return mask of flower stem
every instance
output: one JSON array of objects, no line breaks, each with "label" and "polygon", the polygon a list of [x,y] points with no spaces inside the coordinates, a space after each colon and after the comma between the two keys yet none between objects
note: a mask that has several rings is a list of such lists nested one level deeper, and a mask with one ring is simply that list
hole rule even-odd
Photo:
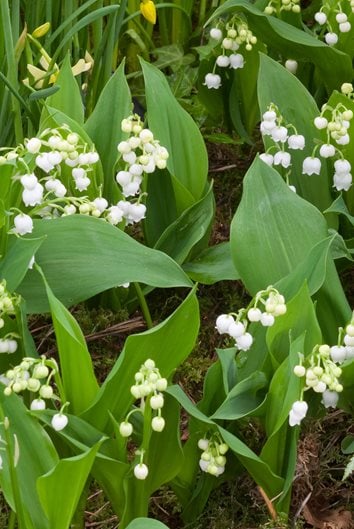
[{"label": "flower stem", "polygon": [[146,300],[139,283],[137,282],[133,282],[134,286],[136,290],[137,295],[143,314],[144,318],[149,329],[153,327],[153,324],[149,309]]}]

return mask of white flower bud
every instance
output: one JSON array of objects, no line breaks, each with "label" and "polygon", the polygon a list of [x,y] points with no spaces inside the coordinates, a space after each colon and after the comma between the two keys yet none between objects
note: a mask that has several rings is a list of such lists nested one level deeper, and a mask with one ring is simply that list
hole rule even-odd
[{"label": "white flower bud", "polygon": [[320,380],[314,387],[313,385],[313,390],[317,393],[323,393],[327,388],[327,387],[324,381]]},{"label": "white flower bud", "polygon": [[131,152],[131,147],[129,143],[130,142],[125,141],[121,141],[117,146],[117,150],[122,154],[126,154]]},{"label": "white flower bud", "polygon": [[351,25],[349,21],[345,21],[347,22],[340,23],[339,26],[339,30],[341,33],[345,33],[350,32],[351,28]]},{"label": "white flower bud", "polygon": [[68,417],[62,413],[58,413],[53,416],[51,420],[51,424],[54,430],[59,431],[63,430],[67,425],[68,423]]},{"label": "white flower bud", "polygon": [[219,55],[216,60],[216,64],[220,67],[228,67],[230,64],[230,60],[228,56],[226,55]]},{"label": "white flower bud", "polygon": [[240,351],[241,350],[245,351],[249,350],[253,342],[253,338],[252,335],[246,332],[245,334],[241,336],[236,339],[236,345]]},{"label": "white flower bud", "polygon": [[275,321],[275,319],[273,315],[266,312],[264,313],[262,313],[260,321],[263,326],[268,327],[273,325]]},{"label": "white flower bud", "polygon": [[346,174],[339,174],[335,173],[333,177],[333,187],[335,187],[338,191],[345,190],[343,191],[348,191],[352,184],[352,176],[350,173]]},{"label": "white flower bud", "polygon": [[332,346],[330,349],[330,355],[333,361],[333,362],[337,363],[338,362],[344,362],[344,361],[346,358],[346,348],[343,346]]},{"label": "white flower bud", "polygon": [[243,55],[238,53],[233,53],[235,54],[231,54],[229,57],[230,68],[235,69],[240,69],[244,67],[244,59]]},{"label": "white flower bud", "polygon": [[335,147],[331,144],[324,144],[320,147],[320,151],[319,152],[322,157],[326,158],[331,157],[335,155]]},{"label": "white flower bud", "polygon": [[306,372],[306,370],[304,366],[300,365],[296,365],[293,370],[294,374],[298,377],[302,377],[305,376]]},{"label": "white flower bud", "polygon": [[289,414],[289,425],[291,426],[300,425],[301,422],[306,415],[308,408],[308,404],[304,401],[295,401],[293,404]]},{"label": "white flower bud", "polygon": [[158,432],[162,432],[165,426],[165,421],[163,417],[159,416],[155,416],[152,420],[151,422],[151,426],[154,431]]},{"label": "white flower bud", "polygon": [[327,17],[325,13],[320,11],[315,13],[314,18],[317,23],[321,25],[324,25],[327,21]]},{"label": "white flower bud", "polygon": [[285,63],[285,68],[291,73],[296,74],[296,72],[298,68],[298,63],[297,61],[292,59],[287,59]]},{"label": "white flower bud", "polygon": [[123,119],[121,123],[121,129],[123,132],[130,133],[132,132],[132,124],[131,120],[127,119]]},{"label": "white flower bud", "polygon": [[315,127],[319,130],[327,128],[328,124],[328,120],[324,117],[323,116],[319,116],[314,119],[314,121]]},{"label": "white flower bud", "polygon": [[250,322],[259,322],[261,319],[262,313],[260,309],[258,308],[252,308],[248,310],[247,316]]},{"label": "white flower bud", "polygon": [[156,390],[161,391],[165,391],[167,387],[168,383],[166,378],[161,378],[156,381]]},{"label": "white flower bud", "polygon": [[223,334],[228,333],[230,325],[234,322],[234,320],[232,316],[228,314],[222,314],[217,318],[216,323],[216,327],[215,327],[219,333],[219,334]]},{"label": "white flower bud", "polygon": [[339,397],[338,393],[334,391],[326,390],[325,390],[322,395],[322,402],[325,408],[329,408],[330,407],[335,408],[337,404]]},{"label": "white flower bud", "polygon": [[30,153],[35,154],[33,153],[38,153],[40,149],[42,144],[40,139],[34,137],[24,142],[26,143],[25,144],[26,148]]},{"label": "white flower bud", "polygon": [[147,478],[148,474],[148,467],[143,463],[139,463],[141,464],[137,464],[134,468],[134,475],[137,479],[141,480],[145,480]]},{"label": "white flower bud", "polygon": [[30,190],[25,188],[22,194],[22,199],[26,207],[41,204],[43,197],[43,193],[44,189],[42,185],[39,183],[37,183],[34,189]]},{"label": "white flower bud", "polygon": [[24,235],[28,233],[32,233],[33,229],[33,222],[30,216],[25,214],[19,214],[14,217],[14,226],[15,224],[14,232],[20,235]]},{"label": "white flower bud", "polygon": [[198,447],[202,450],[204,451],[208,449],[209,443],[208,439],[204,438],[202,438],[198,440]]},{"label": "white flower bud", "polygon": [[215,40],[219,41],[221,40],[223,35],[222,31],[218,28],[211,28],[210,33],[209,33],[211,38]]},{"label": "white flower bud", "polygon": [[221,85],[221,77],[217,74],[209,73],[207,74],[206,74],[204,83],[203,84],[209,89],[218,89]]},{"label": "white flower bud", "polygon": [[331,46],[335,45],[338,41],[338,36],[337,34],[332,32],[327,32],[325,36],[325,42],[330,46]]},{"label": "white flower bud", "polygon": [[290,149],[297,150],[303,150],[305,146],[305,139],[303,135],[295,134],[288,136],[288,145]]},{"label": "white flower bud", "polygon": [[354,325],[352,324],[348,324],[345,329],[347,335],[352,336],[350,337],[354,337]]},{"label": "white flower bud", "polygon": [[132,424],[126,421],[123,422],[119,424],[119,431],[122,437],[127,437],[131,436],[133,432],[133,428]]},{"label": "white flower bud", "polygon": [[273,164],[274,159],[272,155],[269,153],[261,153],[259,156],[260,159],[265,163],[270,166],[274,165]]},{"label": "white flower bud", "polygon": [[346,334],[343,340],[345,345],[348,346],[354,346],[354,336],[349,336],[351,335]]},{"label": "white flower bud", "polygon": [[7,339],[7,352],[10,354],[15,353],[18,347],[18,344],[16,340],[12,339]]},{"label": "white flower bud", "polygon": [[345,159],[339,159],[334,162],[334,167],[337,174],[341,175],[348,174],[351,170],[351,165],[349,161]]},{"label": "white flower bud", "polygon": [[235,321],[232,321],[229,326],[228,330],[228,334],[235,339],[241,337],[245,332],[245,327],[243,323]]},{"label": "white flower bud", "polygon": [[52,398],[53,394],[53,390],[51,386],[47,385],[42,385],[44,386],[41,386],[39,393],[42,398],[47,399]]},{"label": "white flower bud", "polygon": [[319,158],[313,157],[306,157],[303,162],[302,173],[305,174],[310,175],[315,174],[319,175],[320,174],[321,166],[321,162]]},{"label": "white flower bud", "polygon": [[275,153],[273,161],[274,165],[280,165],[285,168],[288,168],[291,164],[291,155],[287,152],[283,151],[279,151]]},{"label": "white flower bud", "polygon": [[30,173],[32,174],[26,174],[22,176],[20,180],[23,187],[28,190],[34,190],[36,187],[38,183],[38,180],[34,173]]},{"label": "white flower bud", "polygon": [[271,132],[271,136],[274,141],[283,143],[286,142],[286,141],[288,137],[288,131],[286,127],[282,126],[278,126],[274,128],[273,128]]},{"label": "white flower bud", "polygon": [[155,410],[160,409],[163,407],[164,403],[164,399],[162,394],[156,394],[158,395],[153,395],[150,399],[150,404],[151,408]]},{"label": "white flower bud", "polygon": [[31,402],[30,407],[30,409],[33,410],[43,410],[46,408],[46,404],[44,400],[42,399],[35,399]]}]

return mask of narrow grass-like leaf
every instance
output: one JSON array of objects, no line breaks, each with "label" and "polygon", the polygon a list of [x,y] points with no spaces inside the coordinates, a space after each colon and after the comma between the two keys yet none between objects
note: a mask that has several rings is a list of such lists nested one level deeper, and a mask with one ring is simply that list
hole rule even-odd
[{"label": "narrow grass-like leaf", "polygon": [[82,125],[84,121],[84,110],[81,95],[77,81],[76,81],[71,69],[70,56],[67,55],[61,67],[55,84],[61,88],[46,99],[48,105],[63,112],[79,124]]}]

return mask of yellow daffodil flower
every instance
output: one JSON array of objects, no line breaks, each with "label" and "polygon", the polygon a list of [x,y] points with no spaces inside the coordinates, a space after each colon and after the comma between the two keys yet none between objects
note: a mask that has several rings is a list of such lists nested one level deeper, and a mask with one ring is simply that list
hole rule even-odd
[{"label": "yellow daffodil flower", "polygon": [[145,19],[152,24],[156,24],[156,8],[154,2],[151,0],[143,0],[140,4],[140,10]]}]

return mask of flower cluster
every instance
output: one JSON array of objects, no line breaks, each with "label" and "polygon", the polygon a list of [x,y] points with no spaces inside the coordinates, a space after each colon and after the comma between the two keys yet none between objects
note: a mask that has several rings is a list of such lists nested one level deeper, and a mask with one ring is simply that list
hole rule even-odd
[{"label": "flower cluster", "polygon": [[[343,391],[343,386],[340,381],[342,370],[338,364],[342,364],[345,360],[354,358],[354,312],[352,319],[345,329],[339,328],[338,344],[333,346],[325,344],[315,346],[308,358],[304,359],[303,355],[299,353],[300,363],[294,367],[294,374],[298,377],[304,379],[304,383],[303,392],[312,389],[314,392],[322,395],[322,403],[325,408],[336,407],[339,398],[339,394]],[[303,400],[294,403],[289,415],[289,424],[292,426],[300,424],[301,420],[305,417],[308,407],[307,403]]]},{"label": "flower cluster", "polygon": [[[149,412],[153,415],[151,421],[151,427],[154,432],[162,432],[165,426],[165,421],[161,413],[164,403],[163,391],[167,389],[167,379],[162,377],[155,363],[152,359],[147,359],[135,375],[135,382],[130,389],[131,393],[135,399],[140,399],[140,407],[132,409],[123,421],[119,424],[119,431],[122,437],[130,437],[133,432],[133,425],[129,421],[130,416],[134,413],[139,412],[144,414],[146,410],[146,406],[149,406]],[[137,479],[145,479],[148,474],[148,468],[143,462],[143,457],[144,451],[141,450],[136,453],[140,456],[140,463],[134,467],[134,474]]]},{"label": "flower cluster", "polygon": [[230,447],[224,442],[222,440],[218,434],[213,434],[208,440],[206,437],[199,439],[198,446],[202,451],[199,462],[199,465],[202,471],[210,474],[214,476],[220,476],[225,470],[226,459],[225,455]]},{"label": "flower cluster", "polygon": [[[349,130],[351,121],[354,113],[342,103],[338,104],[334,109],[328,104],[323,105],[319,116],[314,119],[314,124],[317,130],[321,131],[322,136],[326,133],[326,139],[317,139],[311,155],[304,158],[302,164],[302,174],[307,175],[319,175],[321,171],[321,158],[328,159],[332,158],[334,167],[333,186],[336,190],[348,190],[352,184],[351,165],[344,157],[341,148],[350,142]],[[278,108],[274,103],[270,103],[263,114],[260,129],[263,137],[269,137],[273,142],[264,153],[260,154],[260,158],[269,165],[280,166],[288,170],[292,163],[291,155],[287,149],[294,150],[303,150],[305,146],[305,137],[298,133],[293,125],[286,123]],[[350,98],[353,94],[353,86],[349,83],[343,83],[341,92]],[[288,186],[295,192],[294,186]],[[288,182],[289,175],[284,176]],[[294,134],[288,133],[291,128]]]},{"label": "flower cluster", "polygon": [[314,119],[314,124],[317,129],[325,132],[327,137],[325,142],[320,145],[316,145],[311,157],[304,158],[302,172],[307,175],[320,174],[321,166],[321,159],[315,156],[317,149],[321,157],[326,159],[331,158],[337,158],[334,163],[333,187],[339,191],[343,190],[347,191],[352,184],[351,165],[343,156],[340,147],[347,145],[350,141],[350,137],[348,132],[353,115],[353,112],[340,102],[334,109],[327,104],[323,105],[320,115]]},{"label": "flower cluster", "polygon": [[285,314],[287,309],[284,298],[274,287],[270,286],[265,290],[259,291],[253,299],[247,308],[242,308],[236,313],[223,314],[219,316],[216,321],[216,328],[220,334],[227,334],[235,340],[235,344],[238,349],[244,351],[249,350],[253,342],[253,337],[247,330],[249,322],[260,322],[262,326],[269,327],[273,325],[276,317]]},{"label": "flower cluster", "polygon": [[[12,294],[7,290],[6,285],[6,281],[2,280],[0,283],[0,332],[3,333],[6,328],[6,319],[14,315],[20,298],[17,294]],[[8,333],[4,334],[0,337],[0,353],[15,353],[18,347],[17,336],[13,331]]]},{"label": "flower cluster", "polygon": [[[339,39],[339,35],[342,33],[347,33],[352,29],[347,15],[343,10],[343,3],[339,2],[332,3],[325,1],[319,11],[316,12],[314,16],[315,21],[318,25],[320,36],[324,35],[325,42],[330,46],[336,45]],[[350,4],[352,12],[354,10],[354,1],[351,0]]]},{"label": "flower cluster", "polygon": [[238,15],[234,15],[224,26],[221,22],[215,27],[211,28],[210,33],[210,37],[220,45],[220,54],[217,56],[213,71],[212,73],[208,73],[205,77],[204,85],[208,88],[218,89],[221,85],[221,76],[215,73],[216,67],[224,68],[239,69],[244,67],[244,57],[239,51],[242,46],[247,51],[251,51],[253,47],[257,42],[257,38],[249,28],[246,20]]},{"label": "flower cluster", "polygon": [[[288,169],[291,164],[291,155],[286,148],[293,150],[302,150],[305,146],[305,139],[303,135],[297,133],[297,131],[292,124],[286,124],[283,117],[280,113],[278,107],[273,103],[271,103],[263,114],[260,126],[260,130],[263,136],[269,136],[275,144],[268,148],[266,152],[261,154],[260,157],[263,161],[269,165],[281,166]],[[289,134],[289,129],[293,129],[293,134]],[[270,153],[274,150],[274,154]]]},{"label": "flower cluster", "polygon": [[[119,171],[116,175],[116,181],[121,187],[124,198],[133,197],[137,195],[141,196],[141,186],[144,174],[151,174],[157,169],[166,169],[169,154],[166,148],[160,145],[158,140],[155,139],[153,133],[148,129],[143,127],[140,117],[135,114],[123,119],[121,126],[123,132],[130,134],[129,138],[119,143],[117,148],[125,165],[124,169]],[[116,207],[121,210],[122,218],[125,218],[128,224],[140,221],[145,216],[146,208],[144,204],[140,203],[140,196],[135,204],[128,201],[119,201]]]},{"label": "flower cluster", "polygon": [[300,0],[270,0],[266,7],[265,6],[264,12],[269,15],[273,15],[274,14],[279,15],[283,11],[296,13],[300,13],[301,9]]},{"label": "flower cluster", "polygon": [[[53,400],[60,401],[60,397],[55,394],[52,383],[52,379],[59,373],[58,365],[54,359],[47,359],[44,355],[40,358],[26,357],[22,359],[21,363],[8,370],[2,377],[2,381],[5,385],[4,393],[7,397],[13,393],[19,394],[27,390],[32,394],[32,398],[30,406],[30,410],[42,410],[46,408],[46,400]],[[62,413],[64,408],[69,404],[65,403],[58,414],[54,415],[51,422],[54,429],[58,431],[63,429],[68,424],[68,418]]]}]

